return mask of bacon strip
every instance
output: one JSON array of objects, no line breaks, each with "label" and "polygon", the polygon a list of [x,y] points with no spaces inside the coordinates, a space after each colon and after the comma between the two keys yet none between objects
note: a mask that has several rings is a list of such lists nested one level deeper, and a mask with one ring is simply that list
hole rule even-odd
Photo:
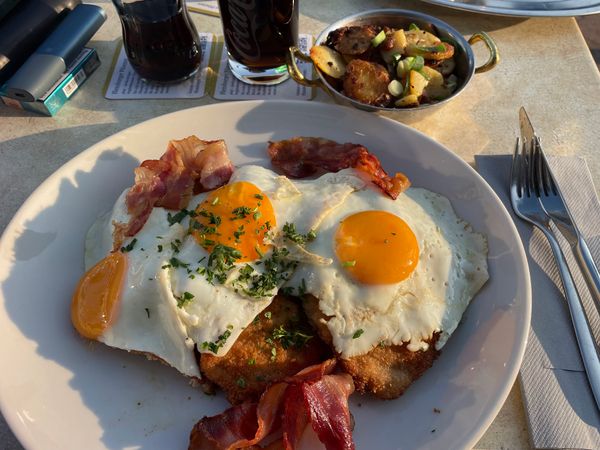
[{"label": "bacon strip", "polygon": [[115,223],[113,237],[115,251],[120,247],[125,237],[133,236],[142,228],[154,207],[163,207],[167,209],[177,210],[186,207],[192,195],[221,186],[227,182],[233,172],[233,166],[229,158],[224,140],[204,141],[194,135],[180,140],[170,141],[164,154],[157,160],[144,160],[135,171],[135,183],[126,195],[126,203],[130,219],[128,223]]},{"label": "bacon strip", "polygon": [[281,444],[285,450],[295,450],[309,422],[328,450],[355,450],[351,432],[351,418],[347,401],[349,396],[354,390],[352,379],[348,374],[331,375],[336,363],[333,359],[305,369],[294,376],[270,386],[263,394],[258,403],[245,403],[234,406],[218,415],[201,419],[192,429],[188,450],[230,450],[250,447],[260,443],[266,438],[283,427],[283,439]]},{"label": "bacon strip", "polygon": [[295,137],[288,140],[269,142],[268,151],[272,164],[286,175],[291,177],[300,178],[306,177],[314,174],[321,170],[336,172],[345,168],[354,168],[364,173],[384,192],[393,199],[410,186],[410,182],[404,174],[396,173],[394,177],[390,177],[381,166],[380,161],[363,146],[357,144],[347,143],[341,144],[327,139],[312,137]]}]

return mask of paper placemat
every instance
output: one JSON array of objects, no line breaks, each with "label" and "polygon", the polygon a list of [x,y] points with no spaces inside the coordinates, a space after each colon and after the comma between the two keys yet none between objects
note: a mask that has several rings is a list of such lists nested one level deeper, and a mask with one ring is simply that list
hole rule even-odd
[{"label": "paper placemat", "polygon": [[[494,190],[513,218],[525,248],[529,265],[532,288],[532,317],[529,338],[519,376],[533,449],[600,449],[600,415],[586,377],[555,261],[547,241],[541,232],[514,215],[510,202],[508,189],[512,156],[477,155],[475,159],[478,171]],[[577,224],[588,242],[590,250],[596,261],[600,261],[600,208],[591,176],[584,159],[576,157],[549,157],[549,162]],[[568,245],[562,236],[558,235],[559,240],[587,314],[597,341],[600,335],[600,317]]]},{"label": "paper placemat", "polygon": [[123,44],[117,48],[118,55],[112,69],[109,73],[110,79],[105,90],[105,97],[109,99],[166,99],[189,98],[200,98],[205,96],[207,76],[214,36],[210,33],[199,33],[202,56],[201,66],[195,75],[180,83],[174,84],[166,84],[145,82],[134,70],[127,59]]},{"label": "paper placemat", "polygon": [[[227,49],[223,44],[220,58],[218,74],[215,88],[212,95],[214,99],[224,100],[284,99],[301,100],[310,100],[313,96],[313,92],[312,88],[300,85],[290,78],[282,83],[277,85],[267,86],[258,86],[246,84],[234,77],[229,68],[227,61]],[[305,54],[311,46],[313,39],[311,35],[301,34],[299,36],[298,46]],[[305,62],[298,62],[298,66],[306,78],[312,78],[312,64]]]}]

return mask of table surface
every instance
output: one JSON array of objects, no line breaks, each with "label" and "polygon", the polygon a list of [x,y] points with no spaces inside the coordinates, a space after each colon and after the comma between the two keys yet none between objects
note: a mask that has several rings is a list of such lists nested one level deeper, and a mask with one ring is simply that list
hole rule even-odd
[{"label": "table surface", "polygon": [[[548,154],[577,155],[585,156],[595,181],[600,180],[600,150],[596,146],[600,139],[600,76],[574,18],[552,18],[526,19],[499,17],[460,12],[415,1],[387,0],[336,0],[329,2],[301,0],[300,31],[317,36],[327,24],[347,15],[373,8],[392,7],[418,10],[438,17],[454,26],[466,37],[480,30],[490,33],[497,43],[502,57],[500,64],[492,71],[474,76],[469,86],[458,98],[424,118],[414,119],[405,123],[430,136],[472,164],[475,154],[511,153],[518,130],[517,110],[522,104],[526,107]],[[115,50],[121,38],[119,21],[110,1],[95,1],[108,12],[108,21],[95,36],[90,45],[98,50],[102,65],[86,84],[53,119],[0,106],[0,177],[3,187],[0,191],[0,233],[20,206],[40,183],[67,161],[96,142],[141,121],[177,110],[216,102],[211,98],[180,100],[106,100],[103,91]],[[475,448],[480,449],[524,449],[530,446],[518,380],[499,414]],[[198,14],[191,14],[198,30],[221,34],[220,19]],[[5,450],[22,449],[0,416],[0,447]],[[482,45],[475,45],[476,58],[480,64],[487,57]],[[313,101],[331,102],[326,95],[319,93]]]}]

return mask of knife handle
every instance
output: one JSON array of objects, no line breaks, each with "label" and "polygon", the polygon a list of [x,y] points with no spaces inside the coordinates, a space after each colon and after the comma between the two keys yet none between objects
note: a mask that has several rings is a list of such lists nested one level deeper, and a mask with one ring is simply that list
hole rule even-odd
[{"label": "knife handle", "polygon": [[593,259],[590,251],[583,237],[579,233],[577,244],[574,249],[575,256],[588,287],[594,299],[597,308],[600,308],[600,275]]},{"label": "knife handle", "polygon": [[[600,361],[593,336],[581,301],[563,253],[555,237],[549,229],[542,229],[549,242],[556,261],[563,286],[581,356],[583,361],[589,383],[596,402],[597,407],[600,411]],[[587,249],[587,245],[583,248]]]}]

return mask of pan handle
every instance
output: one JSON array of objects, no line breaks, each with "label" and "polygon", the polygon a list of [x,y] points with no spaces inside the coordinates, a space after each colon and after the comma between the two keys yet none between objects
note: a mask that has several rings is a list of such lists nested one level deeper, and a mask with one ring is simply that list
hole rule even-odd
[{"label": "pan handle", "polygon": [[288,48],[287,59],[287,68],[290,75],[296,82],[302,85],[312,87],[320,87],[327,91],[322,80],[318,78],[314,79],[310,79],[306,78],[296,63],[296,59],[299,59],[303,61],[312,63],[312,59],[306,55],[297,47],[292,46]]},{"label": "pan handle", "polygon": [[475,68],[475,73],[481,73],[486,72],[494,68],[499,62],[500,58],[497,46],[493,39],[485,32],[481,31],[476,33],[472,35],[468,42],[471,45],[479,41],[483,41],[487,48],[490,54],[489,58],[484,64],[480,66]]}]

